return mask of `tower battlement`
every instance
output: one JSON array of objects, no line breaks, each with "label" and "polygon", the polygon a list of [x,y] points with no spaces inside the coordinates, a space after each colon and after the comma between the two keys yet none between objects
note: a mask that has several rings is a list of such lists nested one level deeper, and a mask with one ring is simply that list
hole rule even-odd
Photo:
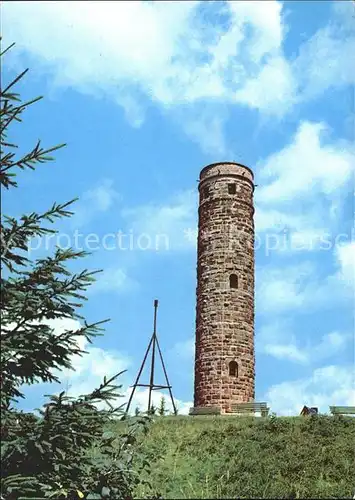
[{"label": "tower battlement", "polygon": [[211,177],[218,176],[239,176],[248,178],[252,183],[254,179],[254,175],[252,170],[248,167],[244,165],[238,163],[232,162],[219,162],[217,163],[209,164],[201,170],[200,175],[200,182]]},{"label": "tower battlement", "polygon": [[254,318],[254,208],[253,200],[254,180],[252,169],[240,164],[231,162],[222,162],[206,166],[200,173],[199,192],[199,215],[197,265],[196,345],[195,360],[194,408],[220,407],[222,413],[229,413],[233,404],[253,401],[255,389]]}]

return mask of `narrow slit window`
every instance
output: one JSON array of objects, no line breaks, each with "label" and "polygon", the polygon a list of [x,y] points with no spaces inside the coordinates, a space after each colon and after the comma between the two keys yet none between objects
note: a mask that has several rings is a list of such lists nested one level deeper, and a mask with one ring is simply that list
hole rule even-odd
[{"label": "narrow slit window", "polygon": [[204,188],[203,189],[203,198],[207,198],[209,195],[209,189],[210,188],[206,187]]},{"label": "narrow slit window", "polygon": [[228,184],[228,193],[231,194],[236,194],[236,184],[234,183],[230,183],[232,184]]},{"label": "narrow slit window", "polygon": [[238,366],[237,362],[233,360],[229,364],[229,375],[234,377],[238,377]]},{"label": "narrow slit window", "polygon": [[230,288],[234,289],[238,288],[238,278],[236,274],[231,274],[229,278],[229,280]]}]

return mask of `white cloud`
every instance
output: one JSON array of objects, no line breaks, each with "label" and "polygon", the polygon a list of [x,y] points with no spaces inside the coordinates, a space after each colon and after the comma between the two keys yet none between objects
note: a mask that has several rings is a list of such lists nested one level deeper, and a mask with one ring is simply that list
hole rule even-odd
[{"label": "white cloud", "polygon": [[[81,376],[87,370],[95,376],[103,378],[104,375],[113,375],[115,371],[117,372],[121,370],[124,362],[129,366],[131,362],[127,357],[120,355],[122,362],[120,360],[115,368],[117,359],[114,359],[114,352],[104,351],[100,348],[94,347],[90,344],[84,336],[77,337],[77,343],[80,349],[87,351],[90,353],[82,356],[75,355],[72,359],[75,371],[69,370],[64,370],[60,373],[77,377]],[[82,328],[82,324],[77,320],[65,318],[58,318],[54,319],[44,319],[40,322],[53,328],[55,334],[60,334],[66,331],[76,331]],[[95,358],[99,360],[105,358],[107,355],[107,363],[102,363],[98,362],[95,367]],[[110,373],[104,372],[106,370]]]},{"label": "white cloud", "polygon": [[[333,236],[330,232],[326,232],[325,229],[317,228],[304,228],[299,231],[295,231],[290,234],[289,243],[289,251],[311,251],[326,250],[331,248],[332,242],[332,236]],[[312,220],[311,216],[309,220]]]},{"label": "white cloud", "polygon": [[273,1],[266,3],[262,1],[251,2],[245,1],[230,2],[230,7],[235,17],[234,18],[236,24],[241,25],[245,23],[250,23],[254,29],[253,39],[249,49],[251,55],[254,62],[259,62],[262,57],[266,54],[278,50],[281,46],[283,39],[283,34],[284,28],[282,24],[282,3],[277,1]]},{"label": "white cloud", "polygon": [[[129,368],[131,364],[131,359],[121,353],[114,351],[108,351],[101,348],[89,346],[85,346],[87,353],[80,357],[75,357],[74,364],[75,371],[66,373],[66,376],[61,376],[62,386],[67,392],[69,396],[76,397],[80,395],[88,393],[97,388],[102,383],[105,376],[108,379],[116,374]],[[124,386],[127,382],[127,378],[125,374],[119,377],[116,381],[117,385],[123,384]],[[123,400],[119,400],[118,400],[121,405]],[[122,393],[123,389],[117,392]]]},{"label": "white cloud", "polygon": [[302,311],[309,313],[321,310],[323,307],[334,308],[340,304],[344,304],[349,299],[353,299],[353,294],[352,287],[347,286],[342,277],[342,274],[337,271],[326,276],[321,276],[318,269],[309,262],[302,262],[298,265],[287,265],[275,267],[270,266],[258,269],[256,273],[256,298],[257,310],[264,315],[273,314],[298,313]]},{"label": "white cloud", "polygon": [[321,342],[313,347],[312,351],[309,355],[313,359],[317,360],[332,356],[341,351],[349,344],[349,342],[354,340],[352,335],[339,332],[335,331],[323,336]]},{"label": "white cloud", "polygon": [[285,382],[271,386],[264,396],[270,407],[272,412],[282,415],[290,416],[299,414],[304,405],[318,407],[319,411],[323,413],[329,412],[329,406],[336,405],[355,405],[354,374],[354,369],[350,366],[340,366],[330,365],[314,370],[310,378],[306,378]]},{"label": "white cloud", "polygon": [[276,313],[280,314],[290,310],[296,310],[307,305],[310,295],[313,296],[313,293],[317,287],[317,283],[314,279],[314,268],[312,264],[306,262],[299,265],[278,267],[266,267],[257,269],[256,276],[256,299],[257,309],[262,313]]},{"label": "white cloud", "polygon": [[[272,208],[268,208],[260,205],[261,204],[256,204],[254,217],[255,227],[256,231],[260,233],[268,230],[272,229],[276,231],[281,231],[287,227],[294,229],[299,227],[303,227],[307,222],[307,217]],[[256,199],[258,199],[258,192],[256,192]]]},{"label": "white cloud", "polygon": [[[5,36],[18,40],[19,47],[25,48],[49,63],[62,65],[62,77],[55,69],[57,77],[61,79],[60,83],[98,86],[111,85],[132,78],[156,78],[169,62],[177,38],[188,21],[188,16],[195,7],[195,1],[182,5],[173,4],[169,6],[164,2],[156,6],[150,2],[97,2],[89,1],[84,8],[80,2],[72,2],[70,6],[57,2],[33,2],[30,6],[24,2],[16,2],[4,13],[7,27]],[[10,24],[14,18],[19,20],[21,28]],[[27,23],[28,16],[32,17],[32,23]],[[31,44],[26,41],[27,36]]]},{"label": "white cloud", "polygon": [[[133,363],[131,357],[124,353],[113,350],[108,350],[93,346],[83,336],[78,338],[77,343],[80,349],[87,351],[82,356],[74,355],[71,358],[74,370],[64,369],[61,371],[55,369],[55,375],[57,375],[61,382],[61,389],[57,389],[57,384],[52,385],[58,394],[59,391],[65,390],[68,396],[77,397],[91,392],[98,387],[103,382],[104,376],[108,379],[120,372],[130,369]],[[74,331],[79,330],[82,326],[78,320],[62,318],[45,320],[41,321],[52,328],[57,335],[66,331]],[[122,396],[113,402],[114,406],[126,405],[132,392],[131,381],[127,373],[124,373],[115,380],[115,385],[123,385],[117,392]],[[137,388],[134,395],[130,412],[134,413],[135,408],[139,407],[141,411],[146,411],[148,400],[148,390]],[[155,406],[159,406],[161,397],[164,396],[166,400],[166,407],[168,411],[172,411],[172,405],[168,391],[152,391],[152,401]],[[174,397],[175,404],[178,409],[179,414],[188,414],[189,409],[193,406],[193,402],[185,402]],[[104,407],[106,404],[100,404],[99,407]]]},{"label": "white cloud", "polygon": [[[330,19],[327,25],[319,28],[310,38],[300,45],[298,52],[294,58],[287,60],[281,51],[276,52],[259,70],[253,78],[249,78],[245,86],[236,93],[237,101],[275,116],[282,116],[286,113],[292,111],[295,106],[321,96],[329,89],[352,85],[355,80],[354,73],[348,63],[347,54],[355,52],[355,38],[352,24],[348,21],[353,17],[353,9],[350,2],[333,2]],[[285,21],[283,20],[276,25],[274,21],[273,31],[278,36],[280,48],[285,38]],[[265,16],[265,22],[268,22],[266,13],[259,13]],[[264,3],[265,9],[269,5]]]},{"label": "white cloud", "polygon": [[[292,65],[294,74],[296,74],[298,79],[298,90],[301,100],[307,100],[321,95],[329,88],[338,88],[342,86],[350,85],[355,82],[355,77],[354,72],[349,64],[347,55],[355,52],[355,37],[352,25],[346,25],[349,18],[353,17],[353,9],[350,1],[348,6],[344,6],[339,10],[338,6],[333,5],[333,13],[331,22],[326,26],[320,29],[308,40],[301,47],[298,56],[294,61]],[[341,3],[345,4],[348,2],[334,2],[334,4]]]},{"label": "white cloud", "polygon": [[[71,85],[84,92],[107,93],[114,96],[119,102],[121,89],[127,95],[127,85],[132,85],[159,100],[173,87],[177,89],[173,93],[178,94],[180,81],[175,82],[181,63],[180,57],[181,43],[180,39],[188,30],[191,17],[199,2],[170,3],[166,2],[103,2],[87,2],[84,9],[81,2],[72,2],[70,6],[59,2],[34,2],[30,5],[23,2],[16,2],[4,11],[7,39],[16,40],[19,48],[25,50],[45,63],[47,70],[53,73],[57,85]],[[26,22],[31,17],[32,23]],[[124,94],[123,102],[127,101]],[[166,75],[162,82],[162,75]]]},{"label": "white cloud", "polygon": [[[112,350],[107,350],[94,346],[88,342],[84,336],[77,337],[77,344],[82,350],[87,351],[82,356],[74,355],[71,358],[73,370],[66,369],[53,371],[60,380],[61,384],[61,390],[65,390],[69,396],[74,397],[90,393],[102,383],[105,376],[109,378],[120,372],[129,368],[132,363],[130,357],[123,353]],[[54,329],[54,333],[58,334],[68,331],[74,331],[79,330],[82,326],[78,320],[62,318],[56,319],[46,320],[40,321]],[[116,381],[117,385],[121,384],[125,387],[118,391],[124,397],[125,388],[128,384],[127,377],[124,373]],[[121,405],[125,400],[121,397],[117,402],[117,406]]]},{"label": "white cloud", "polygon": [[266,204],[261,209],[260,205],[256,207],[254,222],[256,231],[255,244],[255,248],[266,255],[267,257],[274,253],[281,253],[285,256],[290,256],[295,253],[325,250],[331,250],[334,243],[335,235],[331,228],[319,227],[324,221],[322,221],[321,212],[311,211],[307,215],[297,214],[297,210],[292,211],[288,210],[283,211],[271,208]]},{"label": "white cloud", "polygon": [[304,363],[308,361],[307,355],[299,348],[293,344],[280,345],[282,344],[266,344],[264,347],[264,352],[276,358],[281,359]]},{"label": "white cloud", "polygon": [[[33,2],[29,5],[23,2],[14,2],[4,10],[5,39],[17,41],[18,48],[40,59],[44,64],[43,68],[53,74],[56,85],[74,86],[83,92],[107,93],[113,96],[126,108],[132,109],[132,96],[127,91],[128,86],[144,93],[165,106],[197,101],[202,98],[221,98],[233,101],[233,93],[230,88],[231,81],[235,90],[248,81],[252,67],[261,65],[263,56],[277,52],[280,48],[283,36],[281,13],[282,4],[275,1],[265,2],[230,2],[219,4],[214,3],[205,8],[212,20],[200,17],[200,2],[87,2],[84,10],[81,2],[71,2],[71,6],[58,2]],[[227,31],[213,22],[218,12],[223,12],[230,17],[230,26]],[[250,27],[250,35],[246,38],[246,26]]]},{"label": "white cloud", "polygon": [[[137,388],[135,392],[132,400],[130,409],[129,413],[133,413],[137,407],[142,412],[146,412],[148,407],[149,389],[141,389]],[[158,391],[154,390],[152,393],[151,400],[153,405],[158,408],[162,397],[165,397],[166,407],[167,411],[173,413],[173,407],[170,396],[168,391]],[[178,410],[178,414],[185,415],[189,414],[189,409],[193,407],[193,403],[188,401],[188,402],[177,399],[173,396],[175,406]],[[127,402],[131,394],[132,389],[127,389],[123,401]]]},{"label": "white cloud", "polygon": [[[67,331],[76,331],[82,328],[80,321],[74,319],[66,318],[56,318],[54,319],[41,319],[40,323],[48,326],[53,329],[55,334],[59,335]],[[84,336],[82,336],[77,338],[77,343],[80,349],[84,349],[87,344],[87,341]],[[37,321],[33,323],[38,323]]]},{"label": "white cloud", "polygon": [[329,195],[350,180],[353,158],[348,144],[341,143],[337,144],[325,143],[324,136],[327,129],[324,123],[313,123],[303,121],[300,125],[292,142],[283,149],[268,157],[260,166],[260,178],[267,184],[258,188],[256,197],[259,203],[270,203],[277,205],[291,200],[309,198],[311,193],[320,192]]},{"label": "white cloud", "polygon": [[256,212],[255,217],[256,230],[262,242],[268,243],[267,238],[272,239],[271,232],[278,232],[280,236],[277,246],[273,243],[273,251],[291,252],[299,251],[328,250],[332,249],[342,213],[344,199],[353,175],[353,159],[352,146],[344,141],[331,141],[326,124],[303,121],[292,139],[285,147],[259,162],[257,170],[260,181],[255,193]]},{"label": "white cloud", "polygon": [[194,231],[196,227],[197,207],[197,193],[191,190],[178,193],[172,197],[170,201],[162,204],[153,203],[129,209],[122,210],[122,215],[130,225],[135,234],[145,234],[149,236],[151,243],[151,249],[156,250],[180,250],[191,247],[196,244],[196,239],[189,237],[189,229]]},{"label": "white cloud", "polygon": [[83,195],[83,201],[89,203],[94,203],[96,209],[100,211],[107,211],[112,205],[114,200],[118,198],[117,192],[113,188],[113,181],[108,179],[104,179],[102,183],[95,188],[88,191]]},{"label": "white cloud", "polygon": [[[354,43],[350,30],[343,27],[343,16],[336,12],[330,25],[320,29],[301,47],[295,61],[288,61],[283,52],[283,45],[287,32],[282,1],[265,1],[212,2],[125,2],[86,2],[85,6],[80,2],[8,2],[3,7],[3,23],[5,39],[9,42],[16,41],[18,49],[36,59],[38,68],[52,75],[52,82],[58,87],[73,87],[82,92],[108,96],[124,108],[127,117],[134,126],[139,126],[144,120],[145,96],[169,110],[175,110],[179,105],[193,104],[198,106],[197,115],[204,110],[206,101],[248,106],[268,115],[281,117],[300,102],[318,95],[329,87],[349,84],[352,73],[346,57]],[[205,118],[199,126],[194,118],[188,126],[185,117],[180,120],[184,130],[205,147]],[[219,139],[216,143],[216,153],[220,154],[223,141]],[[221,123],[216,123],[212,125],[220,135]],[[222,24],[217,20],[222,17],[228,20]]]},{"label": "white cloud", "polygon": [[[201,7],[201,2],[87,2],[84,10],[80,2],[71,2],[70,6],[59,2],[13,2],[3,8],[6,40],[16,40],[19,48],[40,59],[44,64],[43,68],[53,73],[57,85],[71,85],[84,92],[107,93],[123,106],[136,125],[142,121],[142,109],[133,99],[141,92],[167,107],[182,103],[218,98],[230,103],[237,102],[280,116],[298,101],[311,97],[316,93],[308,89],[312,86],[320,92],[330,86],[348,83],[351,72],[345,55],[354,42],[340,21],[335,21],[320,30],[302,47],[296,61],[288,62],[281,51],[287,31],[281,1],[214,3]],[[227,15],[230,21],[222,26],[215,21],[220,13]],[[324,57],[333,64],[324,66]]]},{"label": "white cloud", "polygon": [[217,111],[215,106],[211,107],[205,106],[203,110],[196,106],[191,113],[186,111],[185,107],[178,113],[179,119],[186,133],[199,144],[202,150],[205,154],[216,155],[227,158],[233,156],[232,152],[227,146],[224,134],[224,124],[226,114],[220,107]]},{"label": "white cloud", "polygon": [[247,82],[244,87],[236,91],[235,96],[236,102],[254,108],[264,111],[273,116],[283,116],[295,103],[296,98],[294,88],[293,77],[290,66],[282,56],[275,56],[268,61],[260,70],[258,75]]},{"label": "white cloud", "polygon": [[335,331],[325,334],[321,338],[318,332],[313,330],[309,332],[303,328],[301,332],[287,320],[276,320],[263,326],[257,334],[256,341],[256,348],[257,352],[264,353],[279,359],[307,365],[314,365],[330,357],[334,357],[337,354],[342,353],[353,339],[352,335],[348,333]]},{"label": "white cloud", "polygon": [[336,251],[336,257],[340,265],[339,278],[340,280],[354,288],[355,276],[355,242],[352,241],[342,245],[337,246]]},{"label": "white cloud", "polygon": [[139,285],[138,283],[127,275],[126,271],[120,268],[113,268],[107,267],[104,271],[96,276],[97,281],[89,288],[88,293],[89,294],[104,292],[128,292],[135,291]]},{"label": "white cloud", "polygon": [[100,213],[103,213],[109,210],[113,206],[114,202],[120,198],[119,195],[113,186],[113,181],[110,179],[102,179],[98,185],[84,193],[75,208],[75,213],[71,220],[71,226],[75,229],[87,224]]}]

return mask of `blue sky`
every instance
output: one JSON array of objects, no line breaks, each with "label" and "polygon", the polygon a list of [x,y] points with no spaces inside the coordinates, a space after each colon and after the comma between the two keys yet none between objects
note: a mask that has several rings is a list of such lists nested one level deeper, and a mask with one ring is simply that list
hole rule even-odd
[{"label": "blue sky", "polygon": [[[76,372],[63,374],[63,383],[74,395],[90,389],[104,376],[127,368],[122,380],[127,397],[152,332],[153,300],[159,298],[158,333],[176,399],[183,413],[192,405],[196,270],[197,179],[202,168],[210,162],[235,161],[248,165],[255,172],[256,187],[256,400],[266,400],[277,414],[297,414],[305,403],[327,411],[330,404],[354,404],[354,274],[353,207],[354,75],[347,55],[355,51],[353,24],[354,9],[350,2],[277,2],[8,2],[3,5],[3,30],[5,43],[17,42],[3,66],[4,81],[29,66],[30,72],[20,86],[24,99],[43,94],[46,98],[28,110],[23,125],[12,132],[22,148],[33,144],[39,137],[48,146],[66,141],[67,147],[57,153],[55,163],[21,174],[19,190],[3,197],[4,210],[12,215],[44,210],[55,201],[63,202],[78,196],[73,219],[59,223],[60,246],[77,241],[93,254],[74,268],[104,269],[83,310],[89,321],[111,318],[104,335],[88,348],[88,354],[75,362]],[[49,388],[39,385],[27,391],[26,409],[36,406]],[[58,330],[77,326],[72,323],[56,321],[52,326]],[[120,248],[113,248],[113,234],[122,231]],[[134,403],[143,405],[147,394],[141,390]],[[42,247],[32,252],[33,258],[46,250]]]}]

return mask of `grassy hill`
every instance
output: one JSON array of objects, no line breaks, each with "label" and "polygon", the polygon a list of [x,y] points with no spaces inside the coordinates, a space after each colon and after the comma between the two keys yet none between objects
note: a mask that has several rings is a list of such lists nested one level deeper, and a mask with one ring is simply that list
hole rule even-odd
[{"label": "grassy hill", "polygon": [[[350,417],[330,417],[324,416],[283,418],[279,417],[260,418],[246,417],[178,417],[157,417],[151,427],[148,434],[139,446],[152,464],[150,480],[155,492],[165,498],[352,498],[355,491],[354,463],[355,419]],[[140,498],[152,497],[152,491],[141,485],[135,495]]]}]

